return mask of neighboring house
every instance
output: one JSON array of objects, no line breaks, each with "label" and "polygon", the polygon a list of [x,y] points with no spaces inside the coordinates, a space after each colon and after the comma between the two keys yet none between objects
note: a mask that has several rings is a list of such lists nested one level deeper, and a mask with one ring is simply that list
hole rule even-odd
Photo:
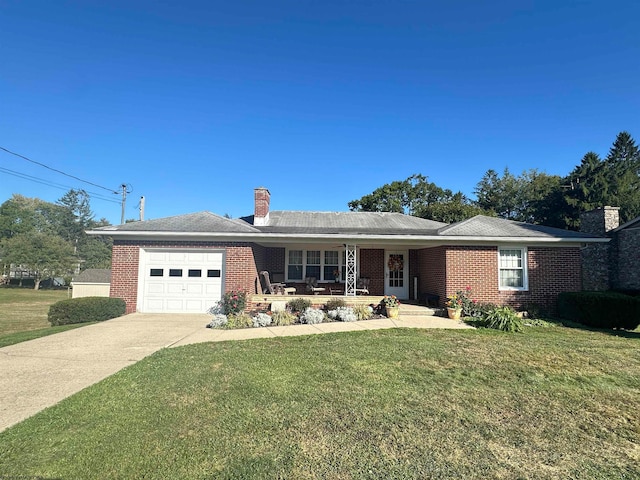
[{"label": "neighboring house", "polygon": [[473,299],[519,307],[534,303],[553,310],[558,292],[581,290],[581,245],[608,242],[607,238],[581,233],[481,216],[450,225],[397,213],[270,211],[270,192],[263,187],[254,190],[254,216],[231,220],[208,212],[203,212],[100,228],[88,233],[113,236],[111,296],[125,299],[128,312],[204,312],[219,300],[224,292],[243,289],[251,294],[262,294],[259,272],[266,269],[274,281],[281,280],[296,287],[299,295],[305,295],[305,277],[316,277],[320,286],[333,286],[337,270],[339,285],[348,294],[353,294],[358,277],[368,278],[370,295],[395,295],[402,299],[421,299],[426,294],[437,295],[441,306],[457,290],[471,287]]},{"label": "neighboring house", "polygon": [[611,239],[611,243],[591,245],[582,251],[584,286],[584,290],[606,290],[611,289],[640,291],[640,216],[622,225],[619,224],[619,207],[604,206],[581,214],[581,231],[585,233],[606,236]]},{"label": "neighboring house", "polygon": [[72,298],[76,298],[92,296],[109,297],[110,289],[111,270],[107,269],[87,269],[74,277],[71,283],[72,289]]}]

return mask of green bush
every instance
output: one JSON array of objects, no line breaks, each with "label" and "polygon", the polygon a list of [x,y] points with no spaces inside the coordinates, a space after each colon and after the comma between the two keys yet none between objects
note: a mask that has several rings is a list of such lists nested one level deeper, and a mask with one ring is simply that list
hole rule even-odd
[{"label": "green bush", "polygon": [[244,314],[240,314],[238,315],[232,315],[228,316],[228,320],[225,328],[230,329],[237,329],[253,327],[253,320],[250,315]]},{"label": "green bush", "polygon": [[325,305],[325,311],[335,310],[339,307],[346,307],[346,302],[341,298],[333,298],[329,300],[328,300]]},{"label": "green bush", "polygon": [[484,317],[485,327],[508,332],[520,332],[523,328],[523,323],[514,310],[507,306],[500,307],[497,307],[487,313]]},{"label": "green bush", "polygon": [[620,329],[635,330],[640,324],[640,298],[614,292],[564,292],[558,295],[557,308],[558,315],[562,318],[595,328],[612,329]]},{"label": "green bush", "polygon": [[296,298],[291,300],[287,303],[287,307],[293,312],[303,312],[312,305],[310,300],[303,298]]},{"label": "green bush", "polygon": [[276,312],[272,312],[272,325],[279,326],[287,326],[293,324],[297,318],[294,314],[286,311],[278,311]]},{"label": "green bush", "polygon": [[356,316],[358,321],[367,320],[371,318],[373,314],[373,308],[367,305],[357,305],[353,307],[353,311]]},{"label": "green bush", "polygon": [[230,315],[235,315],[239,314],[243,312],[246,306],[246,292],[242,291],[231,291],[225,293],[222,298],[220,302],[225,314]]},{"label": "green bush", "polygon": [[48,321],[53,326],[81,323],[87,322],[102,321],[121,316],[125,314],[126,306],[124,300],[118,298],[100,297],[84,297],[80,298],[64,300],[56,303],[50,306],[48,314]]}]

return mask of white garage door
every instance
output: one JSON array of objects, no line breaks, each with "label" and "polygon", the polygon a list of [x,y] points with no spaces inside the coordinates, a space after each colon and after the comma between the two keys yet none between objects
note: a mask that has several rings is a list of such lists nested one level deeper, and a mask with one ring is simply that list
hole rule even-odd
[{"label": "white garage door", "polygon": [[224,251],[214,250],[187,250],[166,249],[162,250],[141,250],[138,304],[138,310],[142,312],[157,313],[204,313],[221,299],[224,258]]}]

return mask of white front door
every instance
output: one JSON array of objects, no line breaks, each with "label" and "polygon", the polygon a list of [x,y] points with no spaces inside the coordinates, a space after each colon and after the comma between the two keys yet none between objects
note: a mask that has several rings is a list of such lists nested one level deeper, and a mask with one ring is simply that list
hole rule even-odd
[{"label": "white front door", "polygon": [[394,295],[401,299],[408,299],[409,295],[408,272],[408,251],[385,251],[385,295]]}]

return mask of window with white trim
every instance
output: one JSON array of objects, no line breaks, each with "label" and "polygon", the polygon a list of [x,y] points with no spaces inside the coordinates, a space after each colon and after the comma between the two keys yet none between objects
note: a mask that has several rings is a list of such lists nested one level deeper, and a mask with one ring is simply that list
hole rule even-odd
[{"label": "window with white trim", "polygon": [[292,249],[287,251],[286,258],[287,263],[286,268],[287,276],[286,281],[302,281],[308,277],[315,277],[318,282],[334,282],[336,278],[336,271],[340,280],[344,281],[346,269],[346,256],[344,250],[296,250]]},{"label": "window with white trim", "polygon": [[527,259],[527,252],[526,247],[499,247],[498,252],[498,261],[499,289],[504,290],[528,290]]},{"label": "window with white trim", "polygon": [[289,250],[287,258],[287,274],[288,280],[303,280],[303,250]]}]

